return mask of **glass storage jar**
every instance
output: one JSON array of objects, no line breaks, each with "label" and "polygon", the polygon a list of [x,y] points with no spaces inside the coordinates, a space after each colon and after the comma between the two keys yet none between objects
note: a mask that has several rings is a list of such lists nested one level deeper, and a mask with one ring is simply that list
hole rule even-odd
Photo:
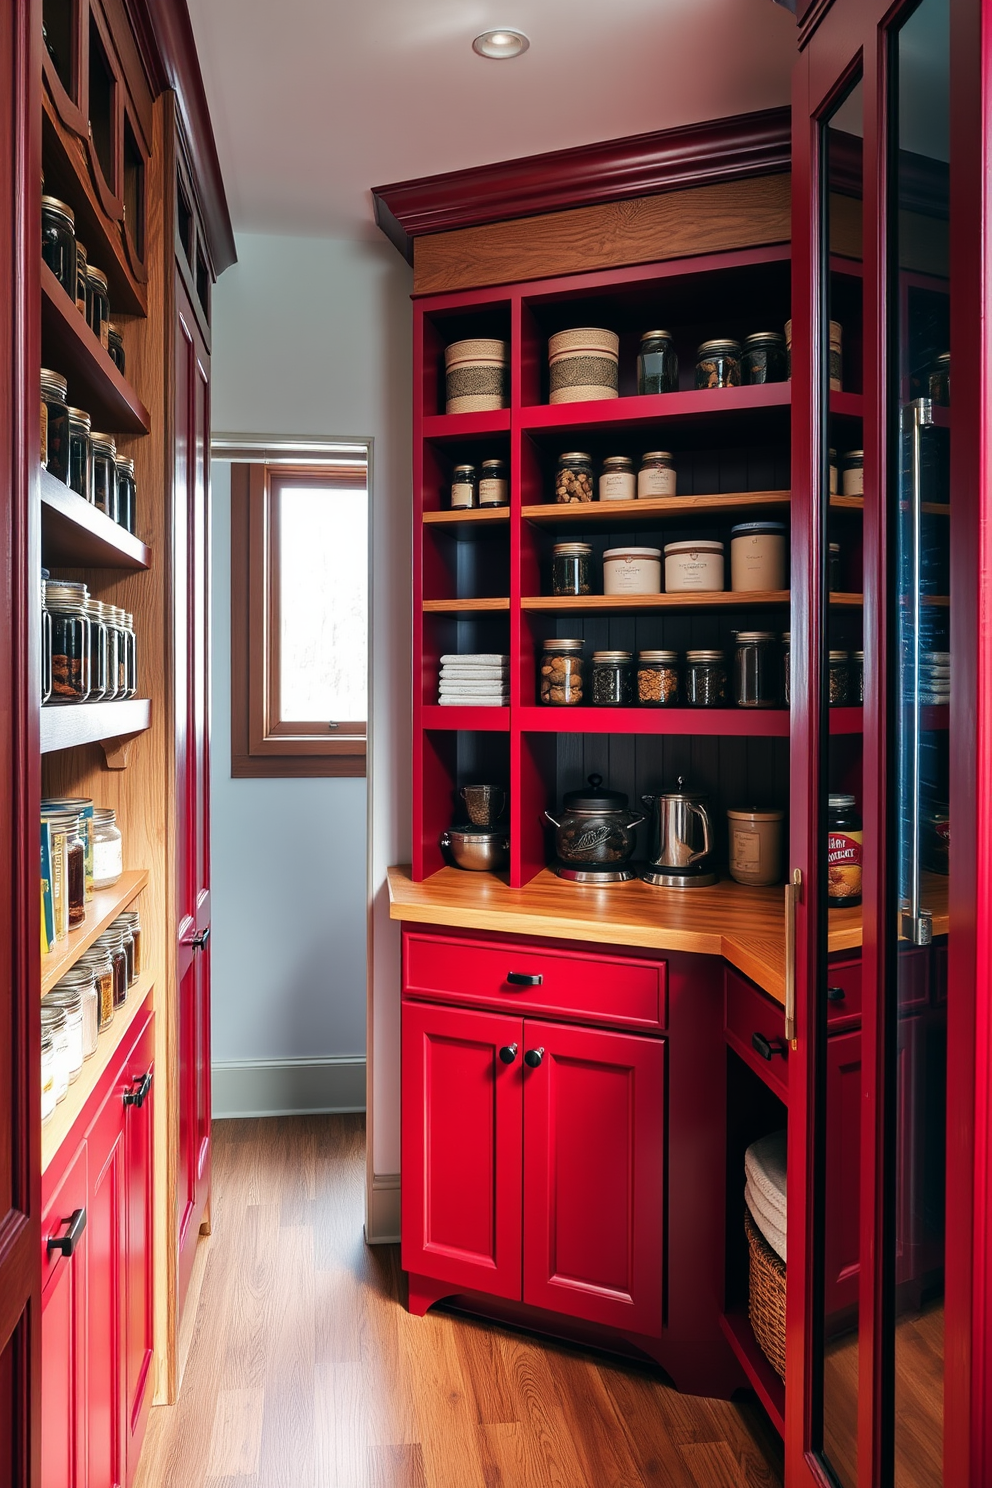
[{"label": "glass storage jar", "polygon": [[452,510],[473,508],[478,505],[477,492],[477,474],[473,464],[461,464],[454,467],[450,489],[450,506]]},{"label": "glass storage jar", "polygon": [[43,1012],[47,1008],[62,1008],[66,1017],[67,1057],[69,1083],[73,1083],[81,1071],[84,1060],[82,999],[78,991],[71,987],[64,987],[61,992],[55,988],[43,998],[41,1004]]},{"label": "glass storage jar", "polygon": [[603,461],[599,481],[598,492],[600,502],[629,501],[636,498],[636,477],[633,459],[627,456],[619,455],[607,457]]},{"label": "glass storage jar", "polygon": [[83,582],[49,580],[46,585],[46,600],[52,627],[52,702],[86,702],[90,689],[89,646],[89,622],[86,611],[87,587]]},{"label": "glass storage jar", "polygon": [[846,496],[864,496],[864,459],[863,450],[849,450],[842,456],[842,494]]},{"label": "glass storage jar", "polygon": [[88,256],[87,249],[77,238],[75,247],[76,259],[76,277],[75,300],[77,309],[85,319],[87,306],[87,286]]},{"label": "glass storage jar", "polygon": [[847,705],[849,695],[849,654],[847,650],[833,649],[828,652],[829,680],[829,703],[831,707]]},{"label": "glass storage jar", "polygon": [[74,213],[67,204],[54,197],[42,195],[41,203],[42,257],[63,288],[74,302],[76,297],[76,251]]},{"label": "glass storage jar", "polygon": [[108,283],[105,273],[89,264],[87,271],[87,320],[91,329],[104,348],[108,348],[109,320],[109,302]]},{"label": "glass storage jar", "polygon": [[543,642],[540,662],[539,699],[542,704],[557,706],[576,706],[583,704],[585,691],[584,662],[582,655],[584,640],[574,638],[564,639],[549,638]]},{"label": "glass storage jar", "polygon": [[126,959],[126,972],[128,989],[133,986],[137,978],[135,970],[134,955],[134,944],[130,925],[119,915],[112,923],[110,929],[120,935]]},{"label": "glass storage jar", "polygon": [[127,612],[121,611],[123,623],[124,651],[125,664],[124,668],[125,686],[124,696],[130,700],[137,695],[138,683],[136,638],[134,627],[133,615]]},{"label": "glass storage jar", "polygon": [[933,368],[929,375],[928,382],[928,395],[935,404],[942,406],[950,406],[950,352],[945,352],[936,357]]},{"label": "glass storage jar", "polygon": [[92,497],[94,505],[112,519],[116,521],[117,509],[116,447],[112,434],[92,432],[91,437]]},{"label": "glass storage jar", "polygon": [[104,807],[94,807],[92,823],[93,853],[93,881],[95,889],[107,888],[118,882],[123,873],[123,858],[122,835],[116,823],[115,809]]},{"label": "glass storage jar", "polygon": [[52,1006],[41,1006],[41,1025],[43,1034],[47,1031],[53,1041],[54,1063],[54,1091],[56,1104],[60,1102],[67,1096],[70,1081],[69,1072],[69,1037],[67,1029],[67,1016],[63,1008]]},{"label": "glass storage jar", "polygon": [[738,707],[757,708],[769,708],[779,706],[779,678],[776,650],[776,635],[770,632],[737,632],[735,638],[734,701]]},{"label": "glass storage jar", "polygon": [[560,455],[557,464],[555,482],[555,501],[560,504],[582,504],[592,502],[594,498],[593,464],[590,454],[582,452],[568,452]]},{"label": "glass storage jar", "polygon": [[97,998],[98,1031],[102,1032],[113,1022],[114,1012],[114,967],[112,957],[105,947],[94,945],[80,958],[74,969],[83,968],[92,972]]},{"label": "glass storage jar", "polygon": [[592,676],[591,681],[592,703],[596,706],[631,706],[634,700],[634,682],[631,652],[622,650],[599,650],[592,653]]},{"label": "glass storage jar", "polygon": [[95,615],[100,617],[104,626],[106,635],[107,663],[105,701],[122,700],[118,691],[120,654],[122,647],[121,633],[115,618],[115,607],[101,601],[93,601]]},{"label": "glass storage jar", "polygon": [[53,477],[68,485],[69,476],[69,436],[66,379],[56,372],[42,367],[40,376],[41,380],[41,462]]},{"label": "glass storage jar", "polygon": [[675,706],[679,699],[678,651],[660,649],[639,651],[637,663],[637,701],[643,706],[655,707]]},{"label": "glass storage jar", "polygon": [[136,978],[141,975],[142,967],[142,935],[140,911],[134,910],[128,910],[118,917],[122,923],[127,923],[130,928],[133,942],[133,961],[134,973]]},{"label": "glass storage jar", "polygon": [[47,809],[43,807],[40,814],[41,825],[48,827],[50,842],[50,878],[55,937],[56,942],[64,942],[68,934],[68,867],[66,844],[73,815],[57,809]]},{"label": "glass storage jar", "polygon": [[661,497],[670,497],[676,495],[677,479],[672,454],[666,451],[652,451],[644,454],[640,463],[637,479],[637,499],[647,499]]},{"label": "glass storage jar", "polygon": [[41,806],[43,812],[53,812],[70,813],[78,817],[78,831],[84,845],[85,896],[87,900],[92,899],[92,833],[91,829],[93,810],[92,798],[83,797],[47,797],[42,799]]},{"label": "glass storage jar", "polygon": [[55,1085],[55,1062],[54,1039],[50,1030],[43,1027],[41,1037],[41,1122],[45,1125],[51,1118],[56,1108]]},{"label": "glass storage jar", "polygon": [[785,338],[780,332],[758,332],[745,337],[742,350],[742,381],[744,385],[757,385],[785,381],[788,377],[788,367]]},{"label": "glass storage jar", "polygon": [[864,650],[856,650],[851,652],[850,658],[848,696],[849,704],[856,706],[864,706]]},{"label": "glass storage jar", "polygon": [[68,486],[74,491],[88,501],[92,502],[91,465],[90,439],[91,421],[89,416],[84,410],[68,407],[69,471]]},{"label": "glass storage jar", "polygon": [[556,596],[573,596],[586,595],[592,593],[591,576],[591,545],[578,542],[554,543],[552,562],[552,593]]},{"label": "glass storage jar", "polygon": [[486,459],[481,463],[478,486],[478,503],[480,507],[502,507],[509,504],[509,492],[506,462],[500,458]]},{"label": "glass storage jar", "polygon": [[637,393],[643,395],[678,391],[678,359],[671,333],[665,330],[655,330],[642,333],[637,361]]},{"label": "glass storage jar", "polygon": [[855,796],[846,794],[829,794],[828,799],[827,842],[827,902],[830,907],[855,907],[862,902],[862,860],[863,842],[862,821],[855,808]]},{"label": "glass storage jar", "polygon": [[119,327],[113,323],[108,322],[108,340],[107,349],[112,360],[123,377],[126,372],[126,359],[123,340]]},{"label": "glass storage jar", "polygon": [[694,386],[698,389],[724,388],[741,385],[741,346],[736,340],[717,338],[703,343],[698,347]]},{"label": "glass storage jar", "polygon": [[791,632],[785,632],[781,634],[782,656],[782,700],[786,707],[791,706]]},{"label": "glass storage jar", "polygon": [[40,660],[41,680],[41,704],[49,701],[52,690],[52,623],[46,600],[46,586],[49,576],[49,570],[42,568],[41,573],[41,656]]},{"label": "glass storage jar", "polygon": [[116,511],[116,521],[131,534],[136,533],[136,488],[133,459],[118,457],[116,461],[117,494]]},{"label": "glass storage jar", "polygon": [[71,824],[66,822],[66,840],[65,847],[67,866],[68,900],[68,922],[70,929],[82,924],[85,918],[86,888],[86,847],[78,815],[71,815]]},{"label": "glass storage jar", "polygon": [[724,652],[718,649],[693,649],[687,651],[684,672],[685,700],[688,706],[703,707],[720,707],[726,705],[727,689],[727,667]]},{"label": "glass storage jar", "polygon": [[77,962],[59,981],[46,1000],[59,998],[61,994],[69,993],[80,998],[82,1055],[84,1060],[92,1057],[98,1047],[99,1021],[99,1000],[94,972],[91,966]]},{"label": "glass storage jar", "polygon": [[103,619],[103,605],[90,597],[86,602],[86,612],[89,622],[89,669],[90,687],[88,701],[94,702],[106,699],[108,686],[107,664],[108,660],[107,627]]},{"label": "glass storage jar", "polygon": [[115,1010],[122,1006],[127,996],[129,971],[123,937],[119,930],[109,928],[93,944],[110,955],[113,968],[113,1002]]}]

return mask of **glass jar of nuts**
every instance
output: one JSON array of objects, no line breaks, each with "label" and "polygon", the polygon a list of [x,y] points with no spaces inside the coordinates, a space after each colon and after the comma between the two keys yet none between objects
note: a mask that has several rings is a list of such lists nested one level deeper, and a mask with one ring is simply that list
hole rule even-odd
[{"label": "glass jar of nuts", "polygon": [[673,650],[641,650],[638,655],[636,679],[637,683],[637,702],[643,706],[673,706],[678,703],[679,691],[678,652]]},{"label": "glass jar of nuts", "polygon": [[553,706],[580,706],[584,700],[584,665],[582,654],[584,643],[582,639],[561,639],[551,638],[543,642],[539,673],[539,696],[541,704]]},{"label": "glass jar of nuts", "polygon": [[589,503],[594,499],[593,463],[590,455],[582,452],[566,452],[558,458],[555,485],[555,499],[557,503],[566,504]]}]

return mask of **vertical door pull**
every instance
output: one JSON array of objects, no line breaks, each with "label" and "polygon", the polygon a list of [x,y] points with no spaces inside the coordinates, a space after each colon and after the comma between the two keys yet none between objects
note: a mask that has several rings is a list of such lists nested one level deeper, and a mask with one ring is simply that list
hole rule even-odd
[{"label": "vertical door pull", "polygon": [[801,898],[802,886],[802,871],[794,867],[790,881],[785,885],[785,1040],[794,1048],[796,1043],[796,908]]},{"label": "vertical door pull", "polygon": [[904,430],[909,442],[910,491],[909,532],[909,571],[906,575],[907,601],[904,624],[911,629],[910,644],[903,647],[901,684],[907,752],[908,826],[908,901],[901,904],[899,933],[916,947],[932,943],[932,913],[921,905],[921,823],[920,818],[922,727],[921,626],[922,622],[923,547],[922,526],[923,476],[923,430],[933,426],[933,404],[929,398],[920,398],[908,404],[903,411]]}]

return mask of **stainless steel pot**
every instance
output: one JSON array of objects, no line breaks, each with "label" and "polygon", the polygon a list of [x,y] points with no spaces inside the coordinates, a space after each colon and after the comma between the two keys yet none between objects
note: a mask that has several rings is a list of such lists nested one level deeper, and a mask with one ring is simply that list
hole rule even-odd
[{"label": "stainless steel pot", "polygon": [[583,882],[621,881],[637,876],[626,866],[637,844],[633,829],[646,819],[627,810],[627,794],[603,788],[601,775],[593,774],[588,777],[588,787],[565,793],[560,820],[545,812],[546,819],[556,828],[555,841],[556,862],[552,866],[559,876]]},{"label": "stainless steel pot", "polygon": [[642,796],[642,801],[652,816],[652,840],[649,864],[643,875],[645,882],[656,886],[675,887],[697,887],[716,882],[717,876],[712,866],[714,837],[711,819],[703,803],[708,798],[704,795],[683,790],[683,778],[679,777],[679,790],[654,796]]},{"label": "stainless steel pot", "polygon": [[496,871],[507,866],[509,851],[509,841],[505,831],[497,830],[451,828],[441,834],[440,845],[450,856],[456,866],[467,871]]}]

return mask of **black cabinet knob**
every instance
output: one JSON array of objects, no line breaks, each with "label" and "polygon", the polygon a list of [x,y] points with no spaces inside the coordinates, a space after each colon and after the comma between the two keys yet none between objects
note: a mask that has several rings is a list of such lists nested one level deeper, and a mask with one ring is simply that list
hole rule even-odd
[{"label": "black cabinet knob", "polygon": [[762,1058],[769,1061],[776,1055],[780,1055],[784,1058],[787,1051],[787,1045],[785,1039],[773,1038],[769,1039],[759,1032],[754,1032],[751,1039],[752,1047]]},{"label": "black cabinet knob", "polygon": [[131,1088],[124,1092],[123,1101],[124,1105],[132,1105],[140,1109],[143,1105],[150,1091],[153,1077],[152,1071],[148,1070],[140,1079],[133,1079]]},{"label": "black cabinet knob", "polygon": [[510,1065],[515,1061],[518,1050],[518,1043],[513,1043],[509,1045],[503,1046],[498,1051],[500,1060],[506,1065]]},{"label": "black cabinet knob", "polygon": [[543,982],[543,974],[526,974],[514,972],[509,972],[506,977],[507,983],[514,986],[530,987],[541,986]]},{"label": "black cabinet knob", "polygon": [[189,943],[195,949],[205,949],[209,941],[211,931],[209,926],[192,938]]},{"label": "black cabinet knob", "polygon": [[64,1235],[56,1237],[51,1235],[47,1240],[47,1250],[50,1255],[54,1251],[60,1252],[65,1258],[71,1257],[82,1234],[86,1227],[87,1217],[85,1208],[81,1208],[74,1211],[66,1223],[68,1227]]},{"label": "black cabinet knob", "polygon": [[845,991],[842,987],[827,987],[827,999],[831,1002],[837,1002],[844,1001],[846,996]]},{"label": "black cabinet knob", "polygon": [[526,1051],[524,1058],[524,1062],[528,1067],[533,1069],[539,1067],[542,1063],[545,1051],[543,1047]]}]

